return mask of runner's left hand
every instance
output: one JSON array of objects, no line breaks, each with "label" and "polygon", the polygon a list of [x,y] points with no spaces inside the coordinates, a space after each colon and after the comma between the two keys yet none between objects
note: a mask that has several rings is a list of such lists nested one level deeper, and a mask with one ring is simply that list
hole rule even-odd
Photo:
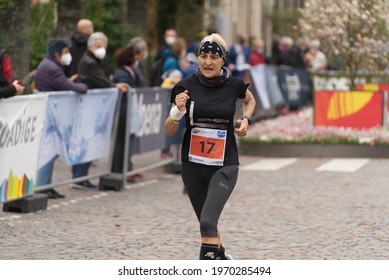
[{"label": "runner's left hand", "polygon": [[248,120],[244,118],[243,120],[241,119],[237,119],[235,122],[235,132],[239,137],[243,137],[247,135],[248,125],[249,127]]}]

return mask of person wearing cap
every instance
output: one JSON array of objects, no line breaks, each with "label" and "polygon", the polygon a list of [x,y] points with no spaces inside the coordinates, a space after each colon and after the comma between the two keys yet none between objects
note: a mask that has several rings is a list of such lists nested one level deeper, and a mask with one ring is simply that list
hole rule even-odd
[{"label": "person wearing cap", "polygon": [[[240,137],[246,136],[256,103],[252,93],[248,90],[248,86],[241,79],[231,75],[230,71],[224,65],[227,59],[226,43],[219,34],[214,33],[203,38],[198,53],[198,68],[195,74],[183,79],[174,86],[171,92],[171,100],[172,106],[169,116],[165,121],[164,126],[165,133],[170,136],[176,133],[181,119],[185,117],[186,129],[182,142],[181,157],[182,165],[181,176],[200,226],[201,243],[199,259],[204,260],[232,259],[226,255],[221,242],[221,236],[218,227],[218,221],[224,207],[234,188],[237,181],[239,165],[238,151],[235,134]],[[234,121],[235,108],[237,99],[242,99],[244,116]]]},{"label": "person wearing cap", "polygon": [[[49,40],[46,52],[46,57],[41,62],[36,70],[35,79],[35,87],[39,92],[58,91],[65,91],[69,90],[78,92],[79,93],[87,93],[88,87],[83,83],[74,82],[78,75],[74,75],[70,78],[67,78],[64,71],[64,67],[70,64],[72,57],[69,51],[70,44],[67,40],[54,38]],[[38,172],[37,186],[47,185],[52,182],[52,177],[56,156],[43,166],[42,166]],[[49,198],[63,198],[66,197],[52,188],[41,192],[47,193]]]}]

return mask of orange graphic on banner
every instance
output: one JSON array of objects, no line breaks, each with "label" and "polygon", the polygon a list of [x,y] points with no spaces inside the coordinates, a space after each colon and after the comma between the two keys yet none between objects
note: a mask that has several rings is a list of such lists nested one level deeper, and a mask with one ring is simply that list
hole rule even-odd
[{"label": "orange graphic on banner", "polygon": [[343,92],[333,92],[333,95],[331,97],[327,113],[327,118],[330,120],[338,119],[344,117],[349,116],[356,113],[366,106],[370,102],[373,97],[373,92],[363,92],[351,91],[346,94]]},{"label": "orange graphic on banner", "polygon": [[347,92],[319,91],[315,91],[314,112],[314,126],[321,126],[351,127],[359,129],[382,126],[383,116],[383,96],[382,92],[353,91]]},{"label": "orange graphic on banner", "polygon": [[224,152],[225,140],[223,139],[210,138],[194,135],[192,135],[191,141],[190,154],[196,156],[215,159],[222,160],[224,156]]}]

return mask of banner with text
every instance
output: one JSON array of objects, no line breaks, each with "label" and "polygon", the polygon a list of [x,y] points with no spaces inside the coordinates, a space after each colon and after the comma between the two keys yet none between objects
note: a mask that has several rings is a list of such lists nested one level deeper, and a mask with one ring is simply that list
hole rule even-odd
[{"label": "banner with text", "polygon": [[138,115],[140,119],[140,128],[136,134],[137,139],[139,143],[138,153],[143,153],[163,148],[166,146],[167,137],[164,131],[164,123],[169,113],[171,107],[170,100],[170,89],[159,88],[153,87],[155,88],[138,88],[136,89],[138,104]]},{"label": "banner with text", "polygon": [[70,165],[92,161],[107,156],[109,149],[113,122],[118,95],[118,90],[114,88],[88,90],[87,94],[80,94],[71,91],[55,92],[47,92],[48,98],[47,115],[40,153],[39,160],[39,167],[41,167],[54,157],[59,154],[65,162]]},{"label": "banner with text", "polygon": [[309,72],[303,69],[281,66],[277,68],[277,78],[279,87],[286,101],[290,107],[299,107],[307,105],[309,100],[311,99],[311,92],[310,77]]},{"label": "banner with text", "polygon": [[[347,91],[351,90],[351,82],[350,75],[346,73],[329,71],[329,72],[318,73],[316,72],[311,72],[310,74],[312,78],[314,90],[318,91]],[[388,75],[380,74],[358,74],[354,80],[355,85],[362,84],[381,84],[388,83]],[[377,90],[365,89],[364,90],[376,91]],[[360,89],[357,85],[357,90],[361,90]]]},{"label": "banner with text", "polygon": [[47,99],[47,95],[29,95],[15,97],[8,99],[0,100],[0,202],[5,202],[26,196],[34,193],[37,171],[39,150],[45,119]]}]

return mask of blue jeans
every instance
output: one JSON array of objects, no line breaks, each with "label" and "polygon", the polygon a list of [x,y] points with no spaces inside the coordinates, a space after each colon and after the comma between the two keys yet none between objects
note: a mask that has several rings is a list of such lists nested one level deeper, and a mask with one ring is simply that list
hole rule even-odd
[{"label": "blue jeans", "polygon": [[87,163],[76,164],[72,166],[72,170],[73,178],[81,177],[86,176],[88,175],[88,171],[90,166],[91,166],[92,162],[85,162]]},{"label": "blue jeans", "polygon": [[58,157],[58,154],[43,166],[39,169],[38,174],[37,182],[36,185],[39,186],[50,184],[52,183],[52,178],[55,161]]}]

